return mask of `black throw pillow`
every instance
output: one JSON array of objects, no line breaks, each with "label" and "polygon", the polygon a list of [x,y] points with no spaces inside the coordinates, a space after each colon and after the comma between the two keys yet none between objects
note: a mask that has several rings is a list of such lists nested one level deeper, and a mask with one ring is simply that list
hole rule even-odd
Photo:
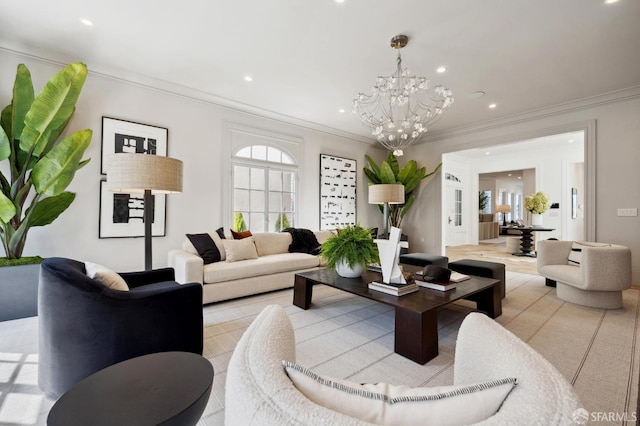
[{"label": "black throw pillow", "polygon": [[225,236],[223,227],[220,227],[215,231],[221,239],[226,239],[226,236]]},{"label": "black throw pillow", "polygon": [[210,235],[206,233],[202,233],[200,234],[186,234],[186,235],[194,246],[200,256],[203,260],[204,264],[208,264],[221,261],[221,255],[219,250]]}]

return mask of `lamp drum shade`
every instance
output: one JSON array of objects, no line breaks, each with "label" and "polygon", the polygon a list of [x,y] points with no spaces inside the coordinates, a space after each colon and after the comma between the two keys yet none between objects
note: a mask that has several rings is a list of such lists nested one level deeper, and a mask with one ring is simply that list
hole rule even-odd
[{"label": "lamp drum shade", "polygon": [[146,189],[157,194],[182,192],[182,179],[183,165],[182,161],[169,157],[146,154],[116,153],[109,157],[107,165],[107,189],[113,192],[132,193],[143,193]]},{"label": "lamp drum shade", "polygon": [[405,201],[404,185],[400,184],[376,184],[369,186],[368,194],[369,198],[369,204],[382,204],[386,203],[393,204],[403,204]]},{"label": "lamp drum shade", "polygon": [[512,211],[510,205],[506,204],[502,204],[504,205],[498,205],[496,208],[496,212],[504,213]]}]

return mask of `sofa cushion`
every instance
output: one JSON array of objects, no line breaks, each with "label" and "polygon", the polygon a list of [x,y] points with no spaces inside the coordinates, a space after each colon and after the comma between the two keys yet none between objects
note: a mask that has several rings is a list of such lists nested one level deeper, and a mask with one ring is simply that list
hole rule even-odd
[{"label": "sofa cushion", "polygon": [[612,245],[604,243],[586,242],[573,242],[572,244],[571,251],[568,257],[568,264],[574,266],[580,266],[582,259],[582,250],[586,248],[595,247],[609,247]]},{"label": "sofa cushion", "polygon": [[128,291],[129,288],[126,282],[120,275],[106,267],[101,265],[90,262],[85,262],[85,267],[86,275],[90,278],[113,290]]},{"label": "sofa cushion", "polygon": [[305,269],[316,267],[319,265],[319,257],[301,253],[284,253],[282,254],[276,254],[243,261],[244,262],[220,262],[207,265],[204,266],[204,283],[208,284],[235,280],[252,277]]},{"label": "sofa cushion", "polygon": [[305,368],[287,361],[282,361],[283,367],[297,389],[313,402],[341,413],[376,424],[393,425],[416,425],[435,424],[462,425],[476,423],[488,418],[497,412],[515,385],[516,378],[508,378],[477,384],[423,388],[413,388],[382,383],[372,384],[360,384],[336,378],[320,376]]},{"label": "sofa cushion", "polygon": [[257,252],[260,257],[275,254],[287,253],[289,245],[291,244],[292,239],[290,234],[285,232],[275,233],[277,232],[268,232],[264,233],[257,233],[253,235],[253,239],[256,246]]},{"label": "sofa cushion", "polygon": [[334,235],[335,234],[331,231],[325,230],[321,231],[314,231],[314,235],[315,235],[317,240],[320,245],[324,243],[327,239]]},{"label": "sofa cushion", "polygon": [[231,233],[234,239],[243,239],[252,236],[252,234],[250,230],[244,231],[237,231],[231,230]]},{"label": "sofa cushion", "polygon": [[221,260],[221,256],[220,252],[212,238],[209,234],[205,233],[199,234],[186,234],[187,237],[197,251],[199,255],[203,260],[204,264],[207,264],[220,261]]},{"label": "sofa cushion", "polygon": [[[217,233],[217,231],[212,232],[208,234],[212,239],[216,245],[220,254],[220,260],[222,261],[226,260],[226,254],[224,246],[222,241],[223,241]],[[196,249],[189,239],[186,236],[183,241],[182,248],[185,251],[192,254],[199,255],[198,251]]]},{"label": "sofa cushion", "polygon": [[257,259],[258,255],[256,249],[253,239],[250,237],[237,240],[226,239],[222,241],[225,248],[227,262],[233,262],[250,259]]}]

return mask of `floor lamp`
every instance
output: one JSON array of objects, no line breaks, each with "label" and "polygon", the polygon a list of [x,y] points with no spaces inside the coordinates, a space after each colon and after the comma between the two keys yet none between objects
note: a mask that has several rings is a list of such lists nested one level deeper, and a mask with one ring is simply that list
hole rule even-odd
[{"label": "floor lamp", "polygon": [[404,185],[400,184],[375,184],[369,186],[368,194],[369,198],[369,204],[381,204],[384,206],[383,210],[384,216],[383,237],[388,239],[389,208],[389,204],[404,204],[405,198]]},{"label": "floor lamp", "polygon": [[151,241],[152,237],[153,207],[153,194],[182,193],[182,179],[183,163],[179,160],[163,156],[145,154],[117,153],[110,157],[107,169],[107,188],[112,192],[144,194],[144,227],[145,249],[145,270],[152,270],[152,248]]}]

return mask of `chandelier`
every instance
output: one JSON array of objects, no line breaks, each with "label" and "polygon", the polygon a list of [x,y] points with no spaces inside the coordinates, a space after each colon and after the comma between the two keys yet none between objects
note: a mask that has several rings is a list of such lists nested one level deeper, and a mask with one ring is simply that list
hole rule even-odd
[{"label": "chandelier", "polygon": [[454,101],[450,90],[440,85],[431,88],[429,79],[422,77],[410,76],[408,69],[403,69],[400,49],[408,45],[408,37],[404,35],[397,35],[391,39],[391,47],[398,50],[396,72],[388,77],[378,77],[370,95],[359,93],[353,102],[353,112],[359,116],[363,123],[372,129],[372,133],[381,144],[398,156],[403,155],[403,149],[417,140],[426,132],[429,125],[439,118],[442,114]]}]

